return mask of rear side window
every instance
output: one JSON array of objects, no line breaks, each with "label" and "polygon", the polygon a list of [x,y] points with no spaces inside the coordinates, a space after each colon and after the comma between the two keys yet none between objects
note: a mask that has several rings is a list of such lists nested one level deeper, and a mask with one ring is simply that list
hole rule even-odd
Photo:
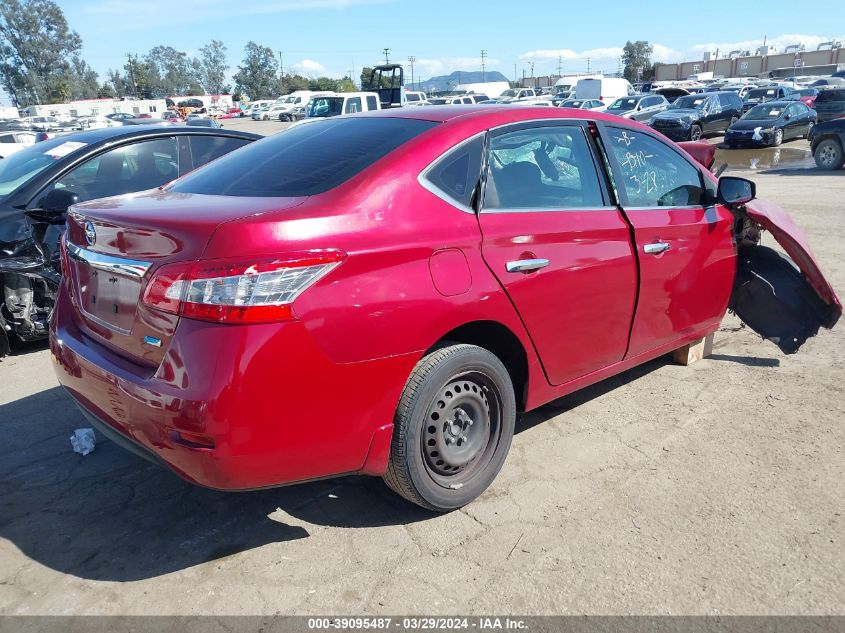
[{"label": "rear side window", "polygon": [[820,90],[815,103],[841,102],[845,102],[845,90]]},{"label": "rear side window", "polygon": [[480,179],[483,147],[483,137],[479,137],[461,145],[436,162],[425,174],[425,179],[447,197],[466,207],[471,207],[474,190]]},{"label": "rear side window", "polygon": [[549,126],[524,129],[492,136],[489,149],[487,182],[484,199],[484,210],[497,209],[515,209],[550,210],[599,208],[604,204],[596,170],[583,129],[573,126]]},{"label": "rear side window", "polygon": [[245,139],[229,137],[215,136],[207,135],[209,136],[194,136],[190,137],[193,163],[194,168],[201,166],[249,143],[249,141]]},{"label": "rear side window", "polygon": [[300,124],[278,134],[254,143],[180,179],[170,190],[178,192],[212,195],[256,197],[290,197],[316,195],[338,186],[411,139],[437,125],[437,123],[412,119],[352,117]]},{"label": "rear side window", "polygon": [[366,96],[367,107],[368,111],[377,110],[378,108],[376,97],[374,96]]}]

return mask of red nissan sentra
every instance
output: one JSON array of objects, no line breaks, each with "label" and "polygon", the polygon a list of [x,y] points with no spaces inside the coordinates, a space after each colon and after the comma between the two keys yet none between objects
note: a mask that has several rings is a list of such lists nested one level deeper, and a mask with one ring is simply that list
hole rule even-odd
[{"label": "red nissan sentra", "polygon": [[[400,109],[306,123],[232,153],[158,191],[79,204],[71,209],[62,257],[65,273],[53,317],[51,345],[58,376],[92,424],[111,439],[170,468],[191,482],[224,490],[253,489],[348,473],[380,474],[395,491],[423,507],[443,511],[461,507],[482,493],[494,479],[508,454],[517,414],[700,339],[717,328],[729,305],[754,329],[789,353],[841,315],[841,304],[817,266],[803,235],[779,208],[755,199],[754,183],[737,178],[717,178],[676,144],[641,124],[585,110],[493,107]],[[758,242],[762,229],[769,230],[798,266]],[[706,146],[688,146],[703,163],[713,162]]]}]

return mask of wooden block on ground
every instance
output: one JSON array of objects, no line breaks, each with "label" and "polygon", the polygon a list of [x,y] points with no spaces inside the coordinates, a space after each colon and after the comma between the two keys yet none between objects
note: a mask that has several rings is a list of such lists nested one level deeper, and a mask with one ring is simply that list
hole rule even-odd
[{"label": "wooden block on ground", "polygon": [[675,350],[673,354],[674,362],[686,366],[698,361],[708,356],[712,353],[714,334],[711,333],[705,337]]}]

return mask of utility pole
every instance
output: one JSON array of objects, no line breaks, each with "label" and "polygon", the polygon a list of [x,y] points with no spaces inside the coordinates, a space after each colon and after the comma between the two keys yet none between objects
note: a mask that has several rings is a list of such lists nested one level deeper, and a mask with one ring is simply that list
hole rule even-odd
[{"label": "utility pole", "polygon": [[278,51],[279,57],[280,78],[280,79],[283,78],[284,74],[283,65],[282,51]]},{"label": "utility pole", "polygon": [[407,59],[410,67],[411,79],[411,85],[413,88],[414,84],[414,64],[416,60],[417,59],[413,56],[409,56]]},{"label": "utility pole", "polygon": [[391,49],[387,48],[383,48],[383,53],[385,60],[385,65],[389,64],[389,54]]},{"label": "utility pole", "polygon": [[485,76],[486,66],[487,51],[483,48],[481,51],[481,56],[482,78],[482,83],[485,82],[486,78]]},{"label": "utility pole", "polygon": [[557,66],[558,73],[558,77],[562,77],[562,65],[563,67],[562,60],[562,56],[559,56],[558,61],[558,68]]},{"label": "utility pole", "polygon": [[528,63],[530,63],[531,71],[531,77],[533,81],[534,75],[534,67],[535,63],[533,60]]},{"label": "utility pole", "polygon": [[587,74],[590,74],[590,57],[587,57]]}]

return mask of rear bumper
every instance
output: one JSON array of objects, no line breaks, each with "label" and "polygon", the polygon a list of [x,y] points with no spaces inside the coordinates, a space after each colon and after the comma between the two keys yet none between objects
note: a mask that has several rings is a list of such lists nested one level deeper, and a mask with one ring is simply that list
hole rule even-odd
[{"label": "rear bumper", "polygon": [[[89,338],[74,322],[70,302],[62,284],[52,326],[50,344],[56,375],[92,425],[127,449],[168,468],[192,483],[221,490],[257,489],[354,472],[383,473],[394,413],[405,381],[419,356],[415,354],[356,363],[334,363],[321,352],[303,325],[297,322],[246,327],[213,325],[182,319],[160,366],[150,369],[131,363]],[[186,443],[180,432],[209,439],[213,448]]]}]

